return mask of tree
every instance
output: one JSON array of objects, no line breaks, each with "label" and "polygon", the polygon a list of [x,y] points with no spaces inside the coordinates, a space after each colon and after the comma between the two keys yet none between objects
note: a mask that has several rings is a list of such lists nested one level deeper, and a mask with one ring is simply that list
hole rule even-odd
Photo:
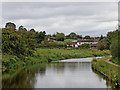
[{"label": "tree", "polygon": [[76,35],[77,37],[77,39],[82,39],[82,35]]},{"label": "tree", "polygon": [[68,35],[70,38],[71,39],[77,39],[77,37],[76,33],[72,32]]},{"label": "tree", "polygon": [[31,30],[29,31],[34,33],[36,31],[33,29],[29,29]]},{"label": "tree", "polygon": [[[8,25],[7,23],[6,28],[2,28],[2,48],[3,54],[7,54],[14,55],[18,57],[23,60],[24,60],[25,56],[29,56],[32,55],[32,49],[33,51],[36,47],[36,40],[35,35],[36,37],[36,32],[30,31],[28,31],[22,26],[19,27],[18,31],[14,30],[14,28],[8,28],[9,24]],[[15,24],[14,26],[16,26]]]},{"label": "tree", "polygon": [[91,37],[87,35],[87,36],[84,37],[84,39],[91,39]]},{"label": "tree", "polygon": [[16,29],[16,25],[14,23],[8,22],[7,24],[6,22],[5,28],[8,29],[15,30]]},{"label": "tree", "polygon": [[22,39],[24,38],[19,34],[18,35],[17,31],[15,31],[8,29],[4,28],[3,30],[2,28],[2,49],[3,53],[5,53],[18,56],[18,57],[22,58],[22,56],[27,56],[29,52],[28,45],[26,43],[26,39]]},{"label": "tree", "polygon": [[120,60],[120,32],[119,30],[117,35],[116,33],[116,37],[113,38],[110,46],[110,50],[112,55],[114,59],[118,57]]},{"label": "tree", "polygon": [[45,39],[46,35],[45,36],[46,32],[45,31],[41,32],[43,31],[39,32],[38,33],[37,31],[36,36],[37,43],[41,43],[41,41],[43,41]]},{"label": "tree", "polygon": [[102,40],[104,38],[102,34],[99,39],[100,40]]},{"label": "tree", "polygon": [[56,40],[59,41],[64,41],[65,37],[64,33],[59,33],[57,32],[56,36]]},{"label": "tree", "polygon": [[26,27],[25,29],[22,25],[20,27],[19,25],[18,31],[27,31]]},{"label": "tree", "polygon": [[97,47],[99,50],[109,49],[109,43],[105,37],[103,40],[102,38],[102,40],[98,42]]},{"label": "tree", "polygon": [[105,49],[110,49],[110,46],[112,42],[112,39],[118,36],[118,30],[114,30],[116,31],[110,32],[107,33],[107,37],[105,37],[105,38],[100,40],[98,43],[98,49],[102,50]]}]

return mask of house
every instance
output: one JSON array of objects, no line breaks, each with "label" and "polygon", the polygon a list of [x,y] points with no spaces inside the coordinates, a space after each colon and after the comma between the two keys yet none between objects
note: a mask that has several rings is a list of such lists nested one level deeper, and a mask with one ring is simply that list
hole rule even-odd
[{"label": "house", "polygon": [[66,45],[69,46],[74,47],[76,43],[77,42],[73,42],[70,41],[66,42]]},{"label": "house", "polygon": [[71,42],[70,41],[66,42],[66,44],[67,46],[78,47],[83,44],[89,44],[90,45],[90,49],[91,48],[97,47],[98,39],[77,39],[79,40],[75,40]]}]

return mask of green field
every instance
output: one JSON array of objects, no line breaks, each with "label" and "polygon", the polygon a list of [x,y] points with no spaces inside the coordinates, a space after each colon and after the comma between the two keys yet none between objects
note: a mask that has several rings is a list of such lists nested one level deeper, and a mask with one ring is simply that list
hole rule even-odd
[{"label": "green field", "polygon": [[74,41],[76,39],[66,39],[64,40],[65,42],[70,41]]}]

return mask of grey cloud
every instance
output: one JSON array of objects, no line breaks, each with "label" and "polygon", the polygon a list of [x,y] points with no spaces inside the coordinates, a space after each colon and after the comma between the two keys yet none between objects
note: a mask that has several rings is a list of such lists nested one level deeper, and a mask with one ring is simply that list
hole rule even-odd
[{"label": "grey cloud", "polygon": [[[17,25],[21,25],[22,24],[29,29],[31,28],[35,28],[38,31],[42,30],[46,30],[48,34],[49,33],[53,33],[52,34],[58,31],[61,32],[63,32],[67,34],[73,31],[79,34],[84,34],[97,35],[98,30],[100,30],[99,33],[104,34],[109,30],[112,30],[117,24],[117,19],[118,15],[117,8],[117,3],[88,3],[90,2],[82,3],[83,2],[77,3],[70,2],[64,3],[54,3],[56,2],[46,3],[40,2],[32,3],[24,2],[20,3],[16,2],[17,3],[3,3],[2,16],[3,14],[3,21],[4,25],[7,21],[10,21],[16,23]],[[111,26],[112,25],[114,26]],[[96,34],[93,34],[94,33]]]}]

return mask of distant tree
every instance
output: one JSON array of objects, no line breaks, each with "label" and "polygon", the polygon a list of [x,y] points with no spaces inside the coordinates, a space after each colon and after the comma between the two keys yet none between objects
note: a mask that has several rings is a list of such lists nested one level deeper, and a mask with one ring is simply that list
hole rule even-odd
[{"label": "distant tree", "polygon": [[91,37],[87,35],[87,36],[84,37],[84,39],[91,39]]},{"label": "distant tree", "polygon": [[54,35],[53,33],[52,37],[56,37],[55,33]]},{"label": "distant tree", "polygon": [[37,43],[42,43],[40,42],[44,40],[46,36],[46,32],[45,31],[41,32],[43,31],[39,32],[36,33],[36,37]]},{"label": "distant tree", "polygon": [[8,29],[15,30],[16,29],[16,25],[14,23],[8,22],[7,24],[6,22],[5,28]]},{"label": "distant tree", "polygon": [[77,37],[77,39],[82,39],[82,35],[76,35]]},{"label": "distant tree", "polygon": [[99,39],[101,37],[95,37],[95,39]]},{"label": "distant tree", "polygon": [[64,41],[65,37],[64,33],[59,33],[57,32],[56,36],[56,40],[59,41]]},{"label": "distant tree", "polygon": [[20,27],[19,25],[18,31],[27,31],[26,27],[25,29],[22,25]]},{"label": "distant tree", "polygon": [[102,34],[99,39],[99,41],[103,39],[104,38]]},{"label": "distant tree", "polygon": [[70,39],[77,39],[77,37],[76,33],[72,32],[69,34]]},{"label": "distant tree", "polygon": [[35,30],[34,29],[30,29],[30,32],[35,32]]},{"label": "distant tree", "polygon": [[105,37],[104,39],[100,40],[97,45],[97,48],[100,50],[109,49],[109,43]]}]

